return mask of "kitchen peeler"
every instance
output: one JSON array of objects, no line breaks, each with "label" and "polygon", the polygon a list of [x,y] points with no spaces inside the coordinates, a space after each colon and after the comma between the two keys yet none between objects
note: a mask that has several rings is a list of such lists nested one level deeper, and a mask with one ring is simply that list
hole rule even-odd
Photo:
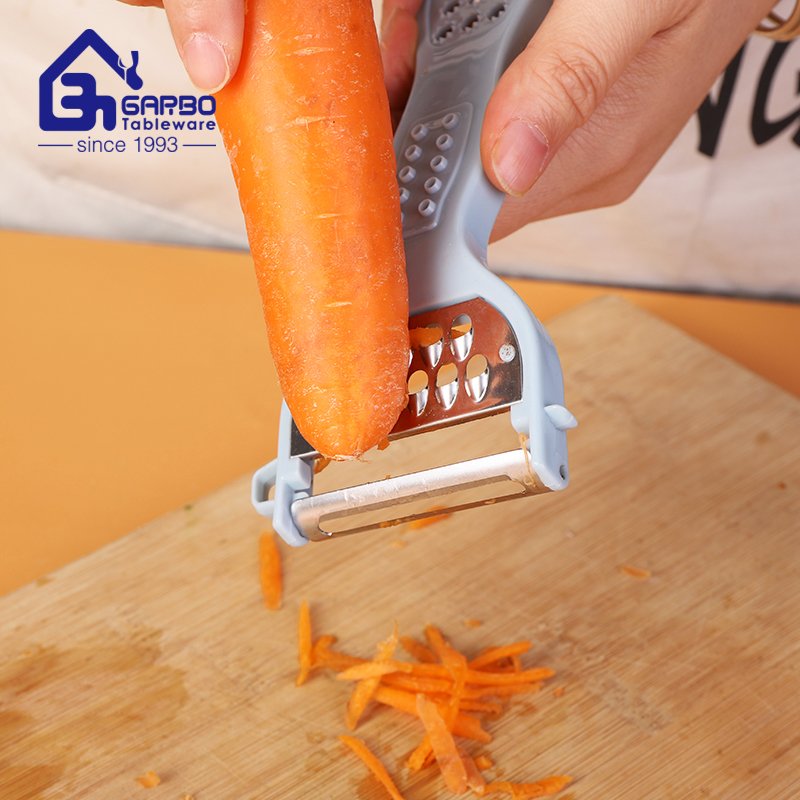
[{"label": "kitchen peeler", "polygon": [[410,314],[409,401],[389,436],[389,442],[506,412],[520,444],[505,450],[314,494],[315,472],[322,458],[300,435],[284,402],[282,407],[277,458],[254,473],[251,498],[257,511],[272,519],[273,528],[292,546],[454,511],[566,488],[569,477],[565,431],[578,423],[564,405],[562,376],[558,355],[547,333],[520,297],[487,269],[487,244],[504,195],[490,184],[481,165],[479,142],[485,107],[498,78],[536,32],[551,4],[540,0],[425,0],[418,16],[419,28],[414,85],[394,139],[409,287]]}]

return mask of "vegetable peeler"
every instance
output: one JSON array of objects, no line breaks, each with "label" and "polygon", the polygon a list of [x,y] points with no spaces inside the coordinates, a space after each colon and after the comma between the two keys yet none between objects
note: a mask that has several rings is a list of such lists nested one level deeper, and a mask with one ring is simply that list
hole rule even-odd
[{"label": "vegetable peeler", "polygon": [[321,456],[300,435],[284,402],[281,414],[277,458],[255,472],[252,483],[252,503],[288,544],[297,545],[516,498],[564,489],[569,482],[566,431],[578,423],[565,406],[559,358],[547,332],[518,295],[486,268],[489,236],[505,195],[490,184],[480,163],[480,134],[486,104],[499,77],[534,34],[551,5],[540,0],[425,0],[418,16],[419,28],[415,77],[410,96],[394,139],[409,287],[410,321],[409,400],[389,436],[389,442],[506,412],[520,443],[504,450],[314,494],[315,473],[322,464]]}]

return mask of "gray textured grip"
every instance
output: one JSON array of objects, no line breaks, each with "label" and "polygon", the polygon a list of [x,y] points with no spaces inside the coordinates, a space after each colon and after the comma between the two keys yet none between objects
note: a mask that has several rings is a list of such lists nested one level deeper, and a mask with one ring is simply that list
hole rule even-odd
[{"label": "gray textured grip", "polygon": [[423,291],[430,278],[425,274],[432,264],[446,263],[453,243],[466,244],[480,263],[485,264],[487,241],[504,196],[487,180],[480,160],[480,135],[486,105],[501,74],[532,37],[552,4],[547,0],[426,0],[418,14],[419,31],[415,79],[409,99],[395,137],[395,144],[413,311],[423,305],[435,305],[447,299],[436,289]]}]

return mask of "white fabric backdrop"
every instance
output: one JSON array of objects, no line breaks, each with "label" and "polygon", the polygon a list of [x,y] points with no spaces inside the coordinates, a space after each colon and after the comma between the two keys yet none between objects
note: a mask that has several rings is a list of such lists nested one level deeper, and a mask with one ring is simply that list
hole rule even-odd
[{"label": "white fabric backdrop", "polygon": [[[694,117],[648,179],[631,199],[620,206],[537,223],[491,247],[490,262],[500,272],[553,278],[781,296],[800,296],[800,147],[791,140],[800,128],[800,42],[791,43],[775,76],[767,106],[770,118],[779,119],[798,111],[798,116],[778,135],[759,147],[752,141],[750,123],[755,87],[773,43],[754,36],[748,45],[714,160],[697,153],[698,125]],[[38,128],[38,75],[88,26],[97,30],[127,63],[130,50],[139,50],[144,94],[195,94],[176,55],[163,13],[156,9],[137,9],[109,0],[5,0],[4,28],[0,33],[0,101],[4,119],[0,127],[0,226],[71,234],[224,247],[246,247],[244,228],[225,153],[217,132],[204,138],[218,142],[218,147],[183,149],[174,154],[79,154],[73,149],[37,147],[60,136]],[[121,95],[126,88],[111,71],[96,70],[99,89]],[[91,68],[93,54],[84,54],[74,66]],[[89,135],[115,135],[96,130]]]}]

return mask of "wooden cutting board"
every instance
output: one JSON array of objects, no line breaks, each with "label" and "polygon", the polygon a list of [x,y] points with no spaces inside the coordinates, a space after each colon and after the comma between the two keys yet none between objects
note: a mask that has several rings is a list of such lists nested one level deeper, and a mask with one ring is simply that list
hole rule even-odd
[{"label": "wooden cutting board", "polygon": [[[572,485],[566,492],[467,512],[417,531],[393,529],[285,552],[285,608],[271,613],[262,606],[257,575],[257,536],[265,527],[249,506],[246,478],[0,600],[0,798],[71,798],[245,800],[256,798],[384,798],[383,792],[339,742],[348,687],[323,675],[295,688],[295,630],[298,602],[310,599],[316,632],[338,633],[341,648],[366,656],[397,620],[403,633],[420,634],[424,622],[435,622],[465,651],[529,636],[536,644],[528,663],[556,668],[562,698],[548,690],[513,704],[501,721],[487,724],[495,738],[487,748],[508,779],[532,779],[564,771],[576,777],[566,796],[579,800],[800,798],[800,403],[684,334],[611,298],[569,312],[550,326],[564,363],[569,403],[582,424],[570,434]],[[448,797],[433,772],[410,778],[398,764],[420,737],[415,721],[383,708],[372,713],[358,731],[380,754],[410,800]],[[163,783],[146,791],[134,779],[152,769]],[[634,579],[618,568],[626,564],[652,571],[650,579]],[[466,619],[482,620],[482,627],[466,628]]]}]

